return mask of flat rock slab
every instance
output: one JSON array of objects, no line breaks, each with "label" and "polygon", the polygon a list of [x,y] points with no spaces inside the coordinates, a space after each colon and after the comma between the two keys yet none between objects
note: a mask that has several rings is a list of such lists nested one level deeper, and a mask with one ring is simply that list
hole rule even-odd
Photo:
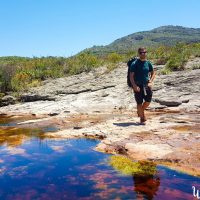
[{"label": "flat rock slab", "polygon": [[167,144],[147,144],[139,143],[133,144],[135,143],[126,143],[125,145],[125,149],[128,151],[128,155],[133,159],[138,160],[143,160],[147,158],[150,159],[154,160],[163,158],[165,156],[168,154],[173,152],[173,148]]}]

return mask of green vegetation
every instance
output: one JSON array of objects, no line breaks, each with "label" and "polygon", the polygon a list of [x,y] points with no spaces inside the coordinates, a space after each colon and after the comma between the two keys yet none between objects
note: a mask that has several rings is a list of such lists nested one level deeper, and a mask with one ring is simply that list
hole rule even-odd
[{"label": "green vegetation", "polygon": [[0,57],[0,92],[17,91],[17,92],[21,91],[25,91],[31,87],[40,85],[41,81],[45,80],[49,78],[56,78],[74,74],[78,74],[82,72],[89,72],[92,68],[97,67],[101,64],[100,59],[90,54],[87,53],[83,53],[76,56],[70,58],[56,57],[46,57],[38,58],[36,57],[32,58],[10,57]]},{"label": "green vegetation", "polygon": [[[162,71],[163,74],[167,74],[171,72],[171,71],[184,70],[184,66],[190,57],[193,56],[192,54],[195,47],[194,48],[194,44],[190,44],[178,43],[176,45],[172,47],[162,46],[152,51],[151,55],[150,53],[150,58],[153,60],[155,64],[166,64],[165,68]],[[196,48],[197,53],[200,49]]]},{"label": "green vegetation", "polygon": [[155,175],[157,170],[156,171],[156,166],[153,162],[147,161],[142,161],[134,162],[127,158],[122,156],[111,156],[109,162],[112,167],[123,174],[130,175]]},{"label": "green vegetation", "polygon": [[55,78],[77,74],[84,72],[88,72],[95,68],[104,65],[106,65],[110,71],[111,70],[116,67],[117,63],[123,59],[123,56],[116,53],[109,54],[105,57],[100,58],[89,53],[85,52],[69,58],[57,57],[43,57],[39,58],[35,57],[34,58],[14,57],[0,57],[0,92],[3,93],[10,91],[16,92],[25,91],[32,87],[40,85],[41,81],[43,81],[49,78]]},{"label": "green vegetation", "polygon": [[[184,70],[185,64],[190,57],[200,57],[200,33],[200,29],[193,29],[176,26],[168,26],[166,27],[160,27],[151,31],[142,32],[133,34],[114,41],[111,45],[91,48],[84,51],[74,56],[68,58],[62,57],[40,57],[42,58],[35,57],[31,58],[23,57],[0,57],[0,94],[2,96],[10,92],[17,94],[21,92],[26,91],[31,87],[38,86],[45,80],[50,78],[54,79],[55,78],[79,74],[83,72],[88,72],[100,66],[106,66],[109,72],[110,71],[117,67],[122,62],[126,62],[133,56],[137,56],[137,49],[138,45],[147,47],[148,53],[148,59],[152,61],[153,63],[158,65],[162,64],[166,66],[161,71],[162,74],[168,74],[172,71],[177,70]],[[199,69],[199,66],[193,66],[193,69]],[[152,45],[155,41],[157,45]]]},{"label": "green vegetation", "polygon": [[173,46],[178,43],[182,42],[187,44],[196,43],[200,42],[200,28],[188,28],[180,26],[161,26],[150,31],[146,31],[134,33],[118,39],[111,43],[111,44],[104,46],[94,46],[91,48],[85,49],[84,52],[90,52],[94,55],[102,56],[103,55],[107,55],[108,53],[117,52],[118,54],[122,54],[127,53],[127,51],[133,50],[133,51],[137,49],[142,46],[156,48],[163,45],[164,46]]},{"label": "green vegetation", "polygon": [[[10,91],[14,92],[18,92],[25,91],[32,87],[40,85],[43,80],[50,78],[54,79],[55,78],[77,74],[84,72],[88,72],[99,66],[106,66],[109,72],[110,71],[117,67],[119,62],[126,62],[131,57],[137,55],[137,52],[132,50],[127,52],[126,54],[119,54],[116,52],[110,53],[105,56],[95,56],[88,52],[78,54],[78,55],[69,58],[57,57],[43,57],[39,58],[35,57],[34,58],[14,57],[0,57],[0,93],[5,93]],[[171,47],[167,46],[161,46],[157,48],[148,48],[148,58],[155,64],[166,64],[166,67],[160,72],[163,74],[167,74],[175,70],[184,70],[184,66],[187,61],[190,57],[200,56],[200,43],[188,44],[181,43],[177,43],[176,45]],[[198,66],[193,67],[198,69]]]}]

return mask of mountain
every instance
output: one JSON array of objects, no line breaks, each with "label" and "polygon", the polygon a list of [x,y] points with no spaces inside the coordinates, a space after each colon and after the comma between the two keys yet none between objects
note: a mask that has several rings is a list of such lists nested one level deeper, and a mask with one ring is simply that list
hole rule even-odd
[{"label": "mountain", "polygon": [[83,50],[83,52],[89,52],[96,55],[104,55],[112,52],[125,53],[128,51],[134,50],[138,48],[140,46],[150,47],[154,47],[162,45],[172,46],[178,42],[191,43],[200,42],[200,28],[190,28],[179,26],[175,26],[170,25],[166,26],[162,26],[148,31],[137,32],[118,39],[116,40],[110,44],[105,46],[94,46],[90,48]]}]

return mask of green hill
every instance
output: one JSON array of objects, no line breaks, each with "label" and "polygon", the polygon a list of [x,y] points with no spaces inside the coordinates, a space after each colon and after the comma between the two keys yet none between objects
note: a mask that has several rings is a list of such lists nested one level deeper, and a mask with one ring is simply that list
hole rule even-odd
[{"label": "green hill", "polygon": [[139,32],[134,33],[118,39],[111,43],[111,44],[104,46],[93,46],[92,48],[88,48],[82,51],[85,52],[89,52],[96,55],[104,55],[108,53],[114,52],[121,53],[126,53],[129,51],[137,49],[140,46],[153,47],[162,45],[171,46],[175,45],[177,42],[190,43],[200,42],[200,28],[188,28],[180,26],[174,26],[171,25],[167,26],[162,26],[149,31],[145,31]]}]

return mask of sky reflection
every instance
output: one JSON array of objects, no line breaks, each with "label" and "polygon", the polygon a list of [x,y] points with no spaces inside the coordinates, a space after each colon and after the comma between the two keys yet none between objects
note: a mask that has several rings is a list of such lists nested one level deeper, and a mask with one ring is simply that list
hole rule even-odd
[{"label": "sky reflection", "polygon": [[192,199],[192,185],[200,188],[199,178],[176,172],[163,167],[157,167],[159,173],[154,176],[145,177],[122,175],[108,164],[108,159],[110,156],[93,150],[93,147],[97,145],[98,141],[85,139],[71,140],[62,140],[40,139],[36,137],[29,137],[29,140],[25,140],[21,145],[15,146],[9,146],[5,144],[0,147],[0,200],[21,200],[44,199],[53,200],[57,199],[61,200],[63,199],[70,200],[79,199],[83,200],[104,199],[176,199]]}]

